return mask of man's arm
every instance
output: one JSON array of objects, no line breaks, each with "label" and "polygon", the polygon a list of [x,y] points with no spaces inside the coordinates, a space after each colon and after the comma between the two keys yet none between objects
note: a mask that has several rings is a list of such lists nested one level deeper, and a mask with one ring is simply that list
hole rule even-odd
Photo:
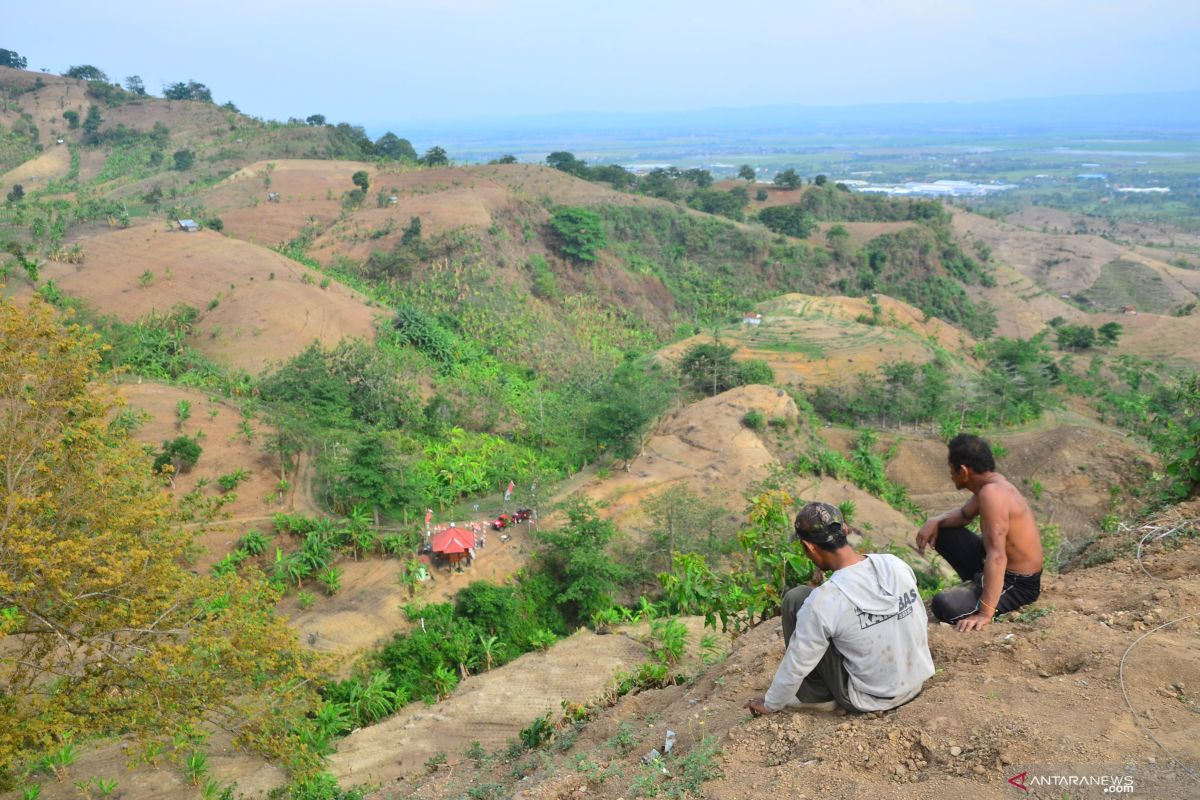
[{"label": "man's arm", "polygon": [[990,623],[996,611],[996,606],[1003,589],[1005,571],[1007,564],[1006,542],[1009,526],[1009,510],[1000,493],[986,488],[980,492],[978,505],[980,512],[980,528],[985,549],[983,590],[979,603],[979,612],[958,622],[955,627],[960,631],[978,630]]},{"label": "man's arm", "polygon": [[951,510],[930,519],[919,530],[916,541],[918,553],[923,555],[926,547],[935,544],[938,530],[942,527],[960,527],[965,526],[981,512],[978,498],[973,495],[964,505],[957,509]]},{"label": "man's arm", "polygon": [[772,712],[782,709],[790,699],[795,698],[802,682],[815,667],[827,650],[831,633],[816,611],[817,597],[811,595],[797,614],[797,625],[771,685],[763,699],[764,708]]}]

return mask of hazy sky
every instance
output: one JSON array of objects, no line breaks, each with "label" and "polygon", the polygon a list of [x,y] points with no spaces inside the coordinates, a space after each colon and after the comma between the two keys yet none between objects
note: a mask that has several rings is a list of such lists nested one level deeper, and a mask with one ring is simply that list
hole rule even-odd
[{"label": "hazy sky", "polygon": [[273,120],[322,112],[331,120],[402,130],[405,122],[577,111],[663,111],[775,104],[821,105],[926,101],[969,101],[1046,96],[1200,89],[1200,0],[827,0],[819,3],[802,0],[376,0],[210,0],[176,3],[123,0],[113,5],[77,0],[37,3],[8,1],[1,15],[0,46],[26,55],[30,68],[62,72],[73,64],[94,64],[116,81],[138,73],[153,94],[172,81],[194,79],[210,86],[218,103],[232,100],[242,111]]}]

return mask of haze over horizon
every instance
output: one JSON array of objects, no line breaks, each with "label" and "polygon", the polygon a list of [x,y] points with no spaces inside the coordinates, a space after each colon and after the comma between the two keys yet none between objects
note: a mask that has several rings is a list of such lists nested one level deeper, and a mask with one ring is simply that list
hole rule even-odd
[{"label": "haze over horizon", "polygon": [[249,4],[214,0],[199,14],[167,16],[161,4],[130,0],[119,15],[94,4],[66,0],[55,5],[52,21],[41,7],[8,8],[4,46],[28,58],[29,68],[61,73],[73,65],[94,64],[115,81],[139,74],[153,95],[174,81],[196,80],[210,86],[218,103],[232,101],[246,113],[275,120],[321,113],[330,120],[398,131],[461,120],[551,115],[564,112],[649,113],[784,105],[823,106],[989,101],[1047,97],[1200,90],[1194,44],[1200,31],[1200,4],[1174,0],[1146,0],[1133,12],[1127,5],[1096,0],[1065,0],[1051,6],[1030,0],[996,4],[966,0],[850,0],[835,7],[753,0],[731,9],[712,0],[648,4],[614,0],[602,8],[565,6],[544,0],[414,0],[386,6],[365,0],[347,0],[334,8],[309,0]]}]

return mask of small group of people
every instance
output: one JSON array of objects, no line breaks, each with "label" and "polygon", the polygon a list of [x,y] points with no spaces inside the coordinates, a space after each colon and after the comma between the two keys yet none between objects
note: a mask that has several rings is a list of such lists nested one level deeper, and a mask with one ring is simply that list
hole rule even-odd
[{"label": "small group of people", "polygon": [[[914,699],[935,671],[927,640],[928,617],[911,567],[893,554],[860,554],[847,543],[848,528],[838,507],[823,503],[808,503],[795,518],[793,540],[798,539],[815,567],[812,585],[792,588],[782,599],[782,625],[786,651],[766,694],[750,700],[745,706],[755,715],[771,714],[787,708],[835,711],[839,706],[852,713],[894,709]],[[1043,555],[1040,536],[1031,508],[1017,489],[997,470],[989,443],[971,434],[960,434],[948,443],[948,465],[956,490],[970,490],[971,498],[962,506],[927,520],[916,535],[916,550],[922,554],[931,546],[956,573],[963,583],[934,595],[930,608],[935,619],[965,633],[984,629],[995,617],[1033,602],[1040,596]],[[978,517],[981,536],[965,527]]]}]

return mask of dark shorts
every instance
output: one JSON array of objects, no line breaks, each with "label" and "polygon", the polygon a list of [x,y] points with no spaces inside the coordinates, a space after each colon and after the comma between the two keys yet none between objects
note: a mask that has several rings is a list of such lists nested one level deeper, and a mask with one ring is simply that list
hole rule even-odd
[{"label": "dark shorts", "polygon": [[[986,553],[983,543],[978,535],[965,528],[942,528],[938,533],[934,546],[937,551],[964,581],[961,585],[941,592],[932,599],[932,613],[939,621],[950,623],[979,612],[981,608],[979,601],[984,589],[983,564]],[[995,614],[1004,614],[1034,602],[1040,596],[1042,571],[1026,575],[1006,571]]]},{"label": "dark shorts", "polygon": [[[940,621],[950,623],[979,612],[981,607],[979,602],[984,590],[983,575],[981,571],[971,580],[937,594],[932,601],[932,614]],[[1041,589],[1041,572],[1030,575],[1024,575],[1005,571],[1002,591],[996,605],[995,616],[1016,610],[1037,600]]]}]

